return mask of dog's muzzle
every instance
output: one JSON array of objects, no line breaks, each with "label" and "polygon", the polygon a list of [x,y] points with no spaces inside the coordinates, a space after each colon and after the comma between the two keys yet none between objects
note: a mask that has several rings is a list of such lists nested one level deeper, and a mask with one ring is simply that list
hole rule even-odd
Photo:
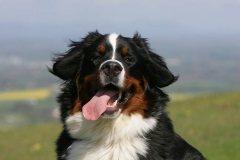
[{"label": "dog's muzzle", "polygon": [[101,68],[101,69],[105,75],[109,77],[111,79],[118,76],[121,72],[123,69],[121,65],[117,62],[113,61],[109,61],[105,63],[104,63]]},{"label": "dog's muzzle", "polygon": [[115,85],[119,87],[122,87],[123,83],[124,75],[124,69],[121,63],[115,60],[107,60],[109,61],[105,61],[100,67],[100,78],[103,85],[105,85],[110,84],[110,83]]}]

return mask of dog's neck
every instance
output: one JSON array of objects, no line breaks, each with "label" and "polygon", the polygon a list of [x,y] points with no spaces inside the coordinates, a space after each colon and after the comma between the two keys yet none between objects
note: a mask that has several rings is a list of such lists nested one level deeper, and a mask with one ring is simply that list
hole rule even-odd
[{"label": "dog's neck", "polygon": [[140,114],[135,114],[130,116],[121,114],[115,119],[108,119],[100,118],[95,121],[88,121],[84,119],[81,112],[80,112],[67,118],[66,123],[69,132],[72,137],[79,140],[73,143],[69,149],[69,157],[74,159],[74,157],[80,158],[84,159],[86,157],[90,159],[98,159],[101,157],[108,159],[113,159],[116,153],[124,159],[136,159],[137,154],[145,155],[147,150],[147,139],[144,138],[144,135],[155,127],[157,121],[153,118],[143,118]]}]

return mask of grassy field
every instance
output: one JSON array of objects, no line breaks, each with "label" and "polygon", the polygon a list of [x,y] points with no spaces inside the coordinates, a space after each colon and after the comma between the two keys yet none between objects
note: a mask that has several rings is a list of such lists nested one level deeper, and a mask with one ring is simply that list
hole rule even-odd
[{"label": "grassy field", "polygon": [[29,90],[24,90],[12,91],[8,91],[0,92],[0,102],[5,101],[16,101],[29,100],[34,99],[39,100],[43,100],[49,97],[51,93],[50,89],[46,88],[39,88],[41,89]]},{"label": "grassy field", "polygon": [[[198,97],[184,96],[183,100],[174,100],[174,96],[172,96],[173,102],[169,104],[168,110],[174,124],[176,132],[178,133],[191,144],[199,150],[210,160],[231,160],[240,159],[240,115],[239,117],[240,109],[240,92],[232,92],[230,93],[212,95],[207,95]],[[43,159],[48,160],[55,159],[54,146],[54,142],[61,128],[59,124],[41,124],[37,125],[3,131],[0,131],[0,151],[1,149],[0,159],[9,160],[21,159],[22,160],[41,160]]]},{"label": "grassy field", "polygon": [[226,93],[214,95],[209,95],[198,97],[193,98],[185,101],[177,101],[170,104],[168,110],[175,126],[176,133],[178,133],[191,144],[201,151],[209,160],[231,160],[240,159],[240,115],[239,117],[240,109],[240,92],[233,92],[229,93]]},{"label": "grassy field", "polygon": [[25,160],[50,160],[55,159],[54,144],[58,134],[60,133],[60,125],[52,123],[53,124],[39,124],[34,126],[30,126],[22,128],[13,129],[5,131],[0,131],[0,148],[1,152],[0,157],[1,160],[14,160],[18,159]]}]

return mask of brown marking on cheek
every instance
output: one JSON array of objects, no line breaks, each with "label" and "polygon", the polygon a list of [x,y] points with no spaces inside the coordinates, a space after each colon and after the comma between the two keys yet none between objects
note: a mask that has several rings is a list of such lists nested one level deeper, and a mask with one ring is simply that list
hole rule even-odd
[{"label": "brown marking on cheek", "polygon": [[86,84],[94,80],[95,76],[95,74],[90,74],[92,75],[85,76],[83,80],[82,84]]},{"label": "brown marking on cheek", "polygon": [[139,81],[137,79],[130,77],[128,80],[127,87],[129,87],[133,86],[134,88],[133,94],[131,98],[124,107],[122,113],[125,114],[131,115],[136,113],[142,115],[144,118],[145,116],[145,110],[149,109],[148,108],[147,101],[145,94],[145,92],[141,86]]},{"label": "brown marking on cheek", "polygon": [[79,80],[80,76],[77,76],[75,83],[76,83],[77,91],[77,96],[74,102],[74,108],[72,110],[71,115],[72,115],[80,111],[81,111],[81,102],[79,98],[79,94],[80,88],[81,88],[79,84]]},{"label": "brown marking on cheek", "polygon": [[145,91],[147,89],[148,85],[146,78],[143,76],[142,76],[144,87]]},{"label": "brown marking on cheek", "polygon": [[128,47],[126,47],[126,46],[122,48],[122,52],[124,56],[125,55],[127,54],[129,50]]},{"label": "brown marking on cheek", "polygon": [[147,101],[146,101],[144,96],[140,94],[141,95],[133,95],[133,97],[128,101],[123,110],[122,113],[125,114],[131,115],[132,114],[137,114],[135,113],[142,115],[144,118],[145,116],[145,110],[149,109],[148,108],[147,103]]},{"label": "brown marking on cheek", "polygon": [[[127,73],[125,73],[124,84],[124,88],[129,88],[134,85],[135,86],[135,90],[138,92],[144,92],[144,90],[148,85],[146,78],[143,76],[142,75],[142,79],[143,81],[141,82],[138,80],[132,77]],[[142,83],[142,87],[141,85]]]},{"label": "brown marking on cheek", "polygon": [[77,97],[74,103],[74,107],[71,113],[71,115],[73,115],[78,112],[81,112],[82,110],[82,105],[78,97]]},{"label": "brown marking on cheek", "polygon": [[99,47],[98,45],[98,50],[100,53],[104,53],[105,51],[106,50],[104,45],[100,45]]},{"label": "brown marking on cheek", "polygon": [[93,75],[86,76],[83,81],[83,82],[80,83],[79,81],[79,77],[76,78],[76,84],[78,91],[77,96],[74,102],[73,101],[74,105],[74,106],[72,110],[71,115],[72,115],[78,112],[81,112],[82,110],[83,105],[87,103],[91,98],[91,96],[89,94],[89,86],[90,82],[96,81],[95,80],[96,76],[95,74],[91,74]]}]

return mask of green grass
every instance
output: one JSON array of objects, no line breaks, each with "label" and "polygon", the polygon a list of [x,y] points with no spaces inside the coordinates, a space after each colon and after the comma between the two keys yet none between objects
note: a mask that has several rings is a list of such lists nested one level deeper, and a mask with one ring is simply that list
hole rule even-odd
[{"label": "green grass", "polygon": [[14,129],[3,131],[0,132],[0,148],[1,152],[0,157],[1,160],[14,160],[18,159],[25,160],[49,160],[56,159],[55,152],[54,153],[55,147],[55,141],[59,133],[61,128],[59,124],[55,124],[53,123],[51,124],[41,124],[33,126],[29,126],[27,127]]},{"label": "green grass", "polygon": [[240,159],[240,115],[239,117],[240,109],[240,92],[233,92],[231,93],[227,93],[214,95],[210,95],[199,97],[192,98],[185,101],[179,101],[171,103],[168,109],[169,112],[174,124],[175,130],[178,133],[191,144],[202,152],[208,159],[213,160]]},{"label": "green grass", "polygon": [[[184,97],[174,101],[174,96],[172,96],[173,102],[170,103],[168,108],[169,114],[173,121],[176,133],[177,132],[192,145],[202,152],[209,160],[231,160],[240,159],[240,115],[239,117],[240,109],[240,92],[232,92],[221,94],[200,96],[200,97]],[[53,124],[43,124],[22,128],[18,128],[5,131],[0,131],[0,159],[9,160],[21,159],[22,160],[41,160],[43,159],[48,160],[55,159],[54,143],[61,129],[60,125],[52,123]]]}]

